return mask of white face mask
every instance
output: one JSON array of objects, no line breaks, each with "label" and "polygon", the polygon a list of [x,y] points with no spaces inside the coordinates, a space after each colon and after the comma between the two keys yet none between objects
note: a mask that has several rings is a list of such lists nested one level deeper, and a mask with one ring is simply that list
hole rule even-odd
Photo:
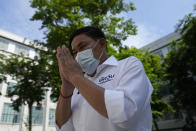
[{"label": "white face mask", "polygon": [[99,65],[100,59],[103,53],[103,50],[98,60],[96,58],[95,59],[93,55],[92,48],[89,49],[85,50],[77,53],[77,55],[75,59],[80,65],[83,71],[88,74],[93,74],[95,71],[98,65]]}]

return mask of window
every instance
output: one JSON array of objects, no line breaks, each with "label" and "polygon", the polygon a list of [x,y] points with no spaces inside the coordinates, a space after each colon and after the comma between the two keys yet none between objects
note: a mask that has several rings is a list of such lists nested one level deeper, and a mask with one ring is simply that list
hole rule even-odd
[{"label": "window", "polygon": [[50,101],[54,103],[58,100],[56,97],[51,97],[50,95]]},{"label": "window", "polygon": [[[43,108],[41,107],[32,107],[32,124],[37,125],[41,125],[43,120]],[[29,117],[28,118],[29,120]]]},{"label": "window", "polygon": [[162,50],[157,50],[159,51],[155,51],[154,54],[156,54],[160,56],[163,61],[164,57]]},{"label": "window", "polygon": [[168,53],[169,52],[173,49],[171,46],[167,46]]},{"label": "window", "polygon": [[9,91],[13,91],[13,86],[17,85],[15,84],[17,83],[8,82],[7,87],[6,94],[7,96]]},{"label": "window", "polygon": [[49,125],[54,125],[54,121],[55,113],[55,109],[50,109],[49,112]]},{"label": "window", "polygon": [[13,108],[11,103],[4,103],[3,109],[1,117],[1,122],[6,123],[20,123],[21,112],[21,108],[19,108],[19,112],[15,111]]},{"label": "window", "polygon": [[162,115],[161,120],[174,120],[174,119],[178,120],[183,119],[183,116],[181,112],[170,113],[164,112],[163,113],[163,117]]},{"label": "window", "polygon": [[196,111],[193,109],[188,109],[190,110],[186,110],[185,114],[187,114],[189,116],[196,116]]},{"label": "window", "polygon": [[9,49],[8,48],[9,41],[5,39],[0,37],[0,49],[5,50]]},{"label": "window", "polygon": [[26,56],[29,56],[29,47],[23,45],[17,44],[16,43],[15,52],[17,54],[23,53],[25,57]]},{"label": "window", "polygon": [[36,55],[36,52],[33,50],[29,50],[29,57],[33,59]]},{"label": "window", "polygon": [[159,92],[160,90],[159,95],[165,97],[171,95],[171,93],[169,88],[170,87],[165,85],[163,88],[159,88]]}]

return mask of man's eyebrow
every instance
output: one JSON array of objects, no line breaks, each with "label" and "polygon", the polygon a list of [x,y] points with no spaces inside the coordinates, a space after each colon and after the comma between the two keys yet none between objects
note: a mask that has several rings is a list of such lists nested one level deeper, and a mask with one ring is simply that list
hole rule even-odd
[{"label": "man's eyebrow", "polygon": [[77,46],[77,47],[81,47],[82,45],[88,43],[84,41],[81,41]]},{"label": "man's eyebrow", "polygon": [[[77,48],[81,47],[81,45],[87,43],[84,41],[83,41],[79,42],[79,44],[77,46]],[[75,50],[76,49],[72,49],[73,53]]]}]

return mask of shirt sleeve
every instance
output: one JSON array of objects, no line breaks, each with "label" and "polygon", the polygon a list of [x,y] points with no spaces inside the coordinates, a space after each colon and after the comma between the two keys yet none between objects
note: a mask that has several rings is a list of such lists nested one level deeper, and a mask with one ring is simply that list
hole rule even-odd
[{"label": "shirt sleeve", "polygon": [[55,122],[56,131],[74,131],[74,129],[72,121],[72,117],[70,117],[68,121],[63,125],[62,126],[60,129],[59,127],[56,123],[56,119]]},{"label": "shirt sleeve", "polygon": [[129,57],[125,65],[123,67],[123,71],[119,73],[118,80],[119,81],[117,87],[111,90],[105,90],[104,96],[105,98],[105,102],[106,108],[108,115],[109,120],[113,123],[118,124],[122,127],[126,128],[126,124],[136,113],[146,109],[146,106],[150,104],[151,95],[153,90],[152,86],[149,80],[146,75],[142,64],[138,59],[134,57],[133,58]]}]

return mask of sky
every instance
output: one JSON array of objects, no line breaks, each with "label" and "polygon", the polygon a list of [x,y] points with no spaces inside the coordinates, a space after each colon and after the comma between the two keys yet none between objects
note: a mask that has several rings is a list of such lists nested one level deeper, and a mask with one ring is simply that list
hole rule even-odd
[{"label": "sky", "polygon": [[[131,0],[135,4],[137,9],[128,13],[125,17],[131,17],[138,27],[138,31],[136,36],[129,36],[127,40],[122,43],[130,47],[133,46],[139,48],[156,40],[170,33],[174,32],[177,23],[181,19],[187,14],[193,11],[193,5],[196,4],[196,0]],[[0,29],[10,32],[29,39],[34,40],[44,41],[44,37],[43,30],[40,30],[41,25],[41,21],[32,21],[28,20],[34,15],[35,10],[30,7],[28,0],[0,0]],[[129,0],[125,0],[126,1],[131,1]]]}]

